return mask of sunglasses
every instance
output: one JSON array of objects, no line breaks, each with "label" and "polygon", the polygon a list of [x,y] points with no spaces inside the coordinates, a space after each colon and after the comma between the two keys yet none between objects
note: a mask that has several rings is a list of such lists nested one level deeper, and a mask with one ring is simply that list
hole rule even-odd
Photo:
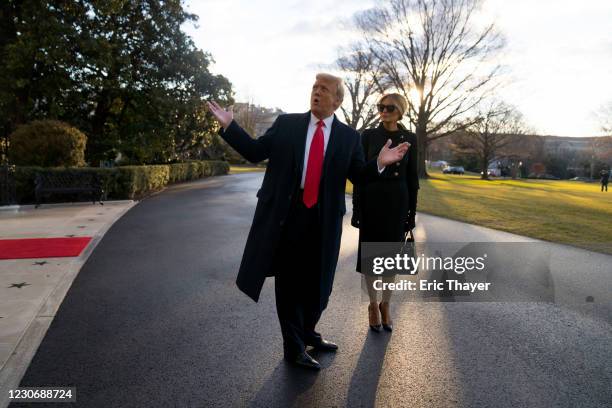
[{"label": "sunglasses", "polygon": [[378,112],[382,113],[383,112],[386,110],[387,112],[392,113],[394,112],[396,108],[394,105],[391,105],[377,104]]}]

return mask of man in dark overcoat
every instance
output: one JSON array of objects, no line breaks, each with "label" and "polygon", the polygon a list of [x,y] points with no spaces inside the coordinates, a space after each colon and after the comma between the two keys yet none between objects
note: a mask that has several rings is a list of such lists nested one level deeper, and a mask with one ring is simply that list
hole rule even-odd
[{"label": "man in dark overcoat", "polygon": [[257,194],[258,201],[237,278],[237,287],[255,301],[259,299],[260,292],[266,277],[274,275],[277,312],[283,337],[285,360],[301,366],[320,370],[320,364],[307,353],[306,347],[311,346],[322,351],[336,351],[337,345],[324,339],[315,329],[331,293],[340,246],[342,230],[342,219],[345,212],[345,189],[347,177],[354,183],[366,177],[378,177],[385,167],[400,160],[409,148],[406,142],[390,150],[390,141],[381,150],[377,159],[366,163],[359,135],[355,130],[340,122],[333,114],[342,103],[344,92],[342,80],[329,74],[318,74],[311,92],[309,113],[285,114],[279,116],[265,134],[256,139],[252,138],[234,121],[232,111],[221,108],[216,102],[208,102],[209,109],[221,125],[220,136],[248,161],[255,163],[268,159],[268,163],[263,182]]}]

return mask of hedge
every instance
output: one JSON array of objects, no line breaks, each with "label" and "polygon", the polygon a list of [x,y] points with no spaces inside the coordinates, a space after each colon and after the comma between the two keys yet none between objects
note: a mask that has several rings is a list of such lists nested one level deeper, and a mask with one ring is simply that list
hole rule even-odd
[{"label": "hedge", "polygon": [[39,172],[63,172],[96,173],[101,177],[105,194],[104,200],[139,199],[153,192],[161,190],[168,184],[199,179],[204,177],[227,174],[229,170],[229,163],[222,161],[190,161],[190,162],[165,165],[147,165],[123,166],[111,168],[53,168],[17,166],[15,170],[16,192],[18,204],[34,203],[35,174]]}]

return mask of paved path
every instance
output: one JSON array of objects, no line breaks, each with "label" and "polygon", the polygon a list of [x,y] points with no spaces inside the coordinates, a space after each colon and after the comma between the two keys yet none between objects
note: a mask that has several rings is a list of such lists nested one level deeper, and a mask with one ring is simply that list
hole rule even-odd
[{"label": "paved path", "polygon": [[76,257],[65,257],[26,259],[0,259],[0,406],[6,403],[4,399],[8,389],[15,387],[26,369],[68,289],[87,258],[113,222],[135,204],[132,200],[125,201],[107,201],[104,206],[82,203],[42,205],[38,210],[29,205],[0,208],[0,239],[83,237],[92,237],[91,243]]},{"label": "paved path", "polygon": [[[112,227],[77,276],[22,382],[21,386],[77,386],[78,407],[116,407],[120,406],[177,407],[244,406],[253,407],[326,406],[485,407],[603,407],[611,404],[612,364],[612,337],[609,308],[597,309],[598,303],[573,308],[569,302],[547,303],[495,303],[403,302],[394,304],[395,332],[374,334],[367,328],[367,305],[360,296],[360,281],[354,271],[357,232],[348,224],[350,214],[345,218],[344,235],[334,292],[318,329],[339,344],[341,350],[335,355],[316,354],[324,368],[320,373],[302,372],[283,363],[281,339],[275,312],[272,281],[267,282],[258,305],[236,290],[234,282],[256,201],[255,194],[262,180],[262,173],[226,176],[175,186],[138,204]],[[554,254],[570,254],[562,266],[550,269],[559,298],[610,295],[612,257],[550,244]],[[525,241],[525,238],[420,214],[418,240]]]}]

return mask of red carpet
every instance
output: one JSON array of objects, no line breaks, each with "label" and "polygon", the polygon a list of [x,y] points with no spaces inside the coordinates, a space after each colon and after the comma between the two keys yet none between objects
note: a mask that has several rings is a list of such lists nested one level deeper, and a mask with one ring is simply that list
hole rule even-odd
[{"label": "red carpet", "polygon": [[79,256],[83,249],[88,245],[92,238],[90,237],[75,237],[71,238],[39,238],[17,239],[8,239],[0,240],[0,259],[46,258],[53,257],[74,257]]}]

